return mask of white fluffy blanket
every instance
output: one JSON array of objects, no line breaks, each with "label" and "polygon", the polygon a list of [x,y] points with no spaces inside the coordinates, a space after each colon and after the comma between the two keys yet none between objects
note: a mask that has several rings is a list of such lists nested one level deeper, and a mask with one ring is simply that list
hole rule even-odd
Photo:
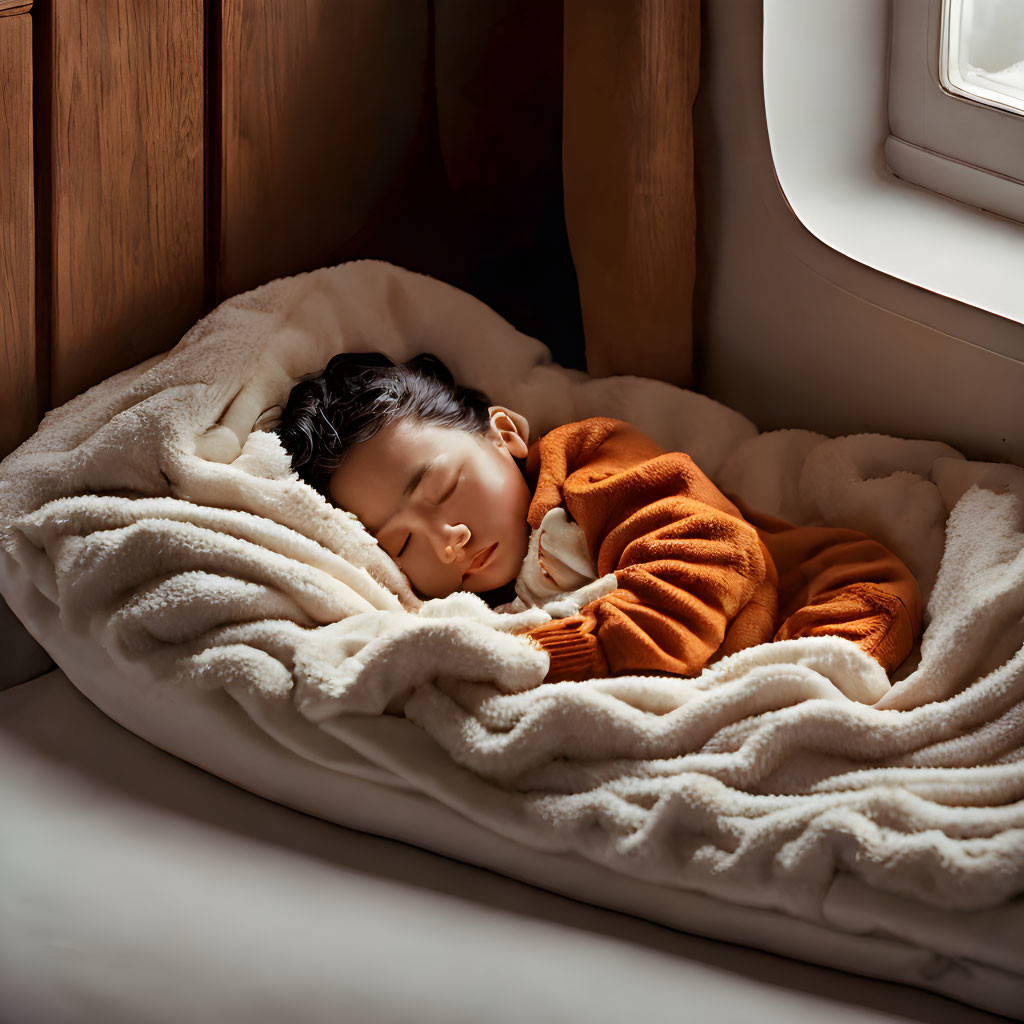
[{"label": "white fluffy blanket", "polygon": [[[829,884],[845,872],[884,896],[957,911],[1012,910],[1019,926],[1024,875],[1024,469],[968,461],[945,444],[868,435],[831,439],[802,430],[759,434],[747,419],[699,394],[639,378],[592,379],[552,364],[546,347],[518,333],[482,304],[444,284],[379,263],[359,262],[275,282],[222,304],[168,353],[124,372],[47,415],[37,433],[0,466],[0,542],[59,609],[63,625],[166,684],[224,688],[272,735],[327,761],[335,736],[415,787],[497,831],[540,849],[571,850],[635,876],[818,920]],[[560,423],[600,414],[628,419],[667,447],[687,451],[724,490],[793,522],[844,525],[864,530],[893,548],[919,576],[927,606],[924,642],[891,690],[876,663],[841,638],[806,639],[756,647],[719,662],[696,678],[630,677],[543,685],[547,657],[511,633],[559,608],[501,615],[465,592],[422,604],[361,524],[298,481],[274,435],[256,428],[272,425],[296,378],[319,370],[336,351],[370,349],[404,360],[426,349],[442,357],[460,379],[529,417],[534,438]],[[1021,926],[998,959],[1015,971],[1024,960]]]}]

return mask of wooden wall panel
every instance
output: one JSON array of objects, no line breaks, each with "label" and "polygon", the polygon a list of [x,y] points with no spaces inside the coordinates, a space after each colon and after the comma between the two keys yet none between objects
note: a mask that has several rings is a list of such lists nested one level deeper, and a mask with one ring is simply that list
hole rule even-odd
[{"label": "wooden wall panel", "polygon": [[106,377],[172,345],[204,311],[204,0],[177,0],[172,4],[108,0],[99,4],[55,2],[50,9],[53,55],[52,126],[52,217],[53,279],[51,301],[52,402],[55,406]]},{"label": "wooden wall panel", "polygon": [[566,223],[579,283],[589,371],[596,375],[623,373],[655,377],[679,384],[690,383],[692,356],[692,299],[696,267],[692,124],[692,108],[698,87],[700,6],[698,0],[564,0],[563,161]]},{"label": "wooden wall panel", "polygon": [[274,278],[366,253],[366,246],[346,249],[346,243],[387,214],[415,147],[428,94],[429,13],[427,0],[223,0],[221,31],[221,147],[218,297],[230,296]]},{"label": "wooden wall panel", "polygon": [[34,304],[34,266],[32,123],[32,69],[31,20],[29,14],[15,14],[0,9],[0,181],[0,303],[0,335],[2,339],[2,362],[0,366],[0,459],[31,434],[42,415],[37,406]]}]

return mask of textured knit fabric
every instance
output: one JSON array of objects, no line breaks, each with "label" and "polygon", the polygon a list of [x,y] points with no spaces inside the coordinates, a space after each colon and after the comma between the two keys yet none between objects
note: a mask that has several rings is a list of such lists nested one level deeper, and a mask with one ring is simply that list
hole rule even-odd
[{"label": "textured knit fabric", "polygon": [[582,529],[599,576],[614,571],[618,589],[583,607],[578,615],[547,623],[526,633],[550,655],[549,681],[649,672],[694,675],[717,658],[769,640],[832,634],[852,640],[890,672],[907,656],[920,631],[921,603],[917,582],[904,564],[882,545],[857,531],[822,527],[799,527],[740,508],[721,493],[686,454],[666,451],[631,425],[611,418],[594,418],[556,428],[530,447],[526,472],[536,487],[527,518],[534,531],[551,508],[562,507]]}]

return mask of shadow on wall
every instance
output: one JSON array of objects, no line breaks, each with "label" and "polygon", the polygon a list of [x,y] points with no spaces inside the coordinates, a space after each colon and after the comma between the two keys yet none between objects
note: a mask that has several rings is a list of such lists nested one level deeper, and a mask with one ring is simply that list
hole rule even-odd
[{"label": "shadow on wall", "polygon": [[[523,332],[546,342],[562,365],[585,368],[578,289],[564,222],[561,163],[562,107],[562,10],[547,0],[431,0],[395,19],[392,6],[366,0],[358,4],[308,8],[304,21],[296,12],[257,32],[250,19],[223,21],[222,58],[223,215],[218,300],[281,276],[353,259],[378,258],[442,279],[478,297]],[[252,69],[269,65],[282,73],[250,82]]]},{"label": "shadow on wall", "polygon": [[55,664],[46,651],[39,645],[21,622],[10,609],[4,600],[0,597],[0,645],[6,654],[0,665],[0,691],[28,681],[53,669]]}]

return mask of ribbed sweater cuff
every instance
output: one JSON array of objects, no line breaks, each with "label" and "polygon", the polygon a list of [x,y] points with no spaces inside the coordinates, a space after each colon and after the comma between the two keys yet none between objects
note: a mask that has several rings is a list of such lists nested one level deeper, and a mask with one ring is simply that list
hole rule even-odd
[{"label": "ribbed sweater cuff", "polygon": [[608,666],[598,638],[593,631],[596,625],[596,618],[590,614],[580,614],[566,618],[553,620],[523,634],[548,653],[550,658],[550,667],[544,682],[553,682],[603,677],[608,675]]}]

